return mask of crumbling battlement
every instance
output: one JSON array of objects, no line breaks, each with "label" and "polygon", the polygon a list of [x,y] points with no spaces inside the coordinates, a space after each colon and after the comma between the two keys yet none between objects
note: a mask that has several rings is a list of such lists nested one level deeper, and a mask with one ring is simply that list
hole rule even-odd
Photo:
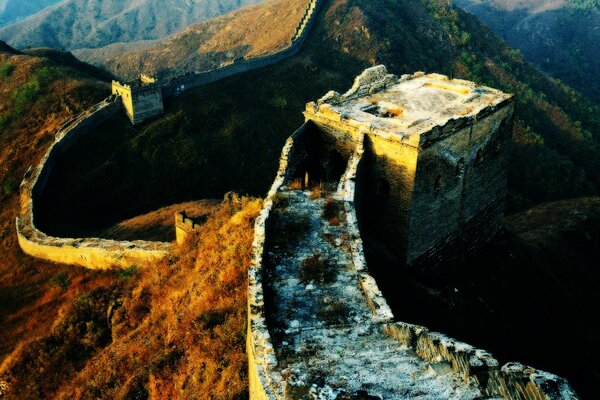
[{"label": "crumbling battlement", "polygon": [[208,214],[203,214],[199,216],[193,218],[188,216],[185,211],[175,213],[176,243],[180,245],[184,243],[186,239],[191,233],[199,231],[202,224],[206,221]]},{"label": "crumbling battlement", "polygon": [[55,140],[37,166],[29,168],[20,187],[21,212],[16,219],[16,227],[19,244],[23,251],[31,256],[54,262],[82,266],[94,269],[105,269],[115,267],[128,267],[135,264],[141,266],[153,264],[167,255],[170,247],[169,243],[140,241],[127,242],[92,238],[58,238],[49,236],[37,229],[34,222],[34,210],[37,203],[57,160],[80,136],[88,133],[95,127],[107,119],[113,117],[120,108],[119,96],[112,96],[65,123],[55,135]]},{"label": "crumbling battlement", "polygon": [[[285,359],[279,360],[276,354],[287,354],[288,350],[276,349],[270,330],[272,316],[265,310],[265,286],[270,284],[266,279],[274,279],[279,282],[280,277],[266,278],[265,273],[267,230],[276,198],[280,198],[292,181],[301,176],[305,158],[310,157],[308,147],[317,128],[323,136],[325,143],[340,142],[339,153],[348,154],[348,148],[354,144],[353,150],[347,159],[347,165],[339,181],[335,195],[336,200],[343,202],[347,231],[345,237],[350,241],[351,265],[346,266],[358,274],[364,301],[373,313],[372,329],[378,329],[427,364],[432,377],[440,376],[440,383],[457,384],[455,380],[443,380],[444,374],[456,374],[462,382],[464,389],[451,389],[445,396],[433,398],[502,398],[514,400],[577,399],[576,395],[564,379],[517,363],[509,363],[501,367],[489,353],[422,327],[396,321],[374,278],[370,275],[365,261],[356,207],[364,197],[371,159],[370,134],[378,127],[358,128],[349,134],[318,123],[312,118],[307,118],[307,122],[287,140],[282,152],[278,173],[256,222],[252,264],[249,271],[248,329],[247,350],[249,359],[250,399],[282,399],[305,398],[307,393],[297,391],[298,383],[306,380],[308,376],[295,376],[296,371]],[[298,325],[296,320],[296,325],[288,324],[287,333],[298,332],[299,339],[311,342],[322,340],[326,343],[336,334],[330,329],[321,337],[315,327]],[[308,353],[302,361],[307,365],[332,365],[323,371],[333,374],[344,368],[339,364],[344,360],[333,354],[332,360],[322,359],[328,355],[322,350],[318,353]],[[309,393],[316,398],[335,399],[340,392],[326,384],[312,386]],[[369,360],[363,359],[364,365],[355,367],[363,370],[378,368],[373,363],[379,356],[375,353],[369,353]],[[358,85],[351,95],[371,93],[382,88],[365,89]],[[390,352],[389,343],[380,348],[384,357],[399,358]],[[397,393],[409,393],[415,382],[408,378],[407,388],[398,388]],[[361,338],[353,336],[350,326],[335,328],[348,330],[348,342]],[[323,376],[323,382],[343,381],[343,377]],[[334,342],[341,349],[352,347],[352,343]],[[383,370],[378,369],[367,376],[382,374]],[[416,148],[429,147],[427,140]],[[428,396],[428,392],[420,392],[424,399]],[[398,364],[399,372],[407,370]],[[438,386],[432,386],[431,390],[440,390]],[[339,116],[338,123],[347,117]],[[374,394],[378,390],[370,384]],[[331,100],[337,96],[326,96]],[[308,108],[317,106],[310,103]],[[284,342],[284,346],[293,346]],[[414,362],[407,358],[405,362]],[[395,143],[397,138],[390,140]]]}]

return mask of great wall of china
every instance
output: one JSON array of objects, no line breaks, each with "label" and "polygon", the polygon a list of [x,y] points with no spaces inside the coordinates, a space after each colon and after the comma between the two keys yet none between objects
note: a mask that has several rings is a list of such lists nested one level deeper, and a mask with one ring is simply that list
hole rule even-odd
[{"label": "great wall of china", "polygon": [[[323,187],[324,197],[313,198],[309,191],[292,189],[299,165],[306,153],[306,142],[315,126],[309,121],[289,138],[283,149],[278,172],[255,224],[252,262],[249,270],[247,346],[251,399],[283,399],[290,398],[347,399],[387,398],[470,399],[477,398],[527,400],[554,399],[577,399],[565,379],[515,363],[501,366],[489,353],[422,327],[397,321],[367,267],[359,228],[360,214],[357,204],[362,202],[366,150],[373,144],[368,131],[356,131],[353,139],[343,144],[345,155],[343,170],[334,185]],[[21,212],[15,221],[19,243],[25,253],[50,261],[94,268],[126,267],[132,265],[150,265],[167,255],[171,244],[156,242],[124,242],[92,238],[57,238],[48,236],[36,228],[34,222],[35,205],[57,160],[79,136],[87,134],[96,126],[117,113],[123,106],[118,96],[112,96],[68,122],[57,132],[55,140],[38,166],[28,171],[21,185]],[[176,79],[161,87],[163,96],[168,96],[236,74],[275,63],[299,51],[324,0],[312,0],[289,47],[275,54],[241,62],[209,72],[190,74]],[[306,222],[305,232],[311,240],[291,244],[295,248],[282,250],[271,231],[296,219]],[[296,275],[314,253],[315,246],[326,260],[334,275],[303,278]],[[177,238],[179,243],[195,227],[194,221],[181,214],[176,216]],[[334,225],[322,217],[329,206],[335,207],[339,220]],[[373,81],[356,82],[355,92],[371,93]],[[322,103],[339,101],[339,95],[330,93]],[[301,295],[304,306],[295,300],[297,294]],[[309,103],[307,113],[316,106]],[[345,122],[342,114],[337,122]]]},{"label": "great wall of china", "polygon": [[[132,265],[145,266],[154,264],[168,254],[171,243],[140,241],[119,241],[96,238],[60,238],[47,235],[36,227],[34,221],[35,206],[43,190],[57,160],[71,145],[79,137],[87,134],[102,122],[114,116],[117,112],[126,107],[120,96],[112,96],[65,123],[55,134],[55,140],[37,166],[29,169],[20,185],[21,207],[20,215],[16,219],[16,229],[20,246],[24,252],[34,257],[54,262],[81,266],[93,269],[104,269],[116,267],[124,268]],[[165,98],[181,91],[183,85],[187,89],[207,84],[243,72],[273,64],[297,53],[304,42],[324,1],[325,0],[311,0],[289,46],[276,54],[243,61],[212,71],[187,75],[173,80],[160,88]],[[190,231],[187,227],[186,221],[176,219],[177,231],[180,235]]]}]

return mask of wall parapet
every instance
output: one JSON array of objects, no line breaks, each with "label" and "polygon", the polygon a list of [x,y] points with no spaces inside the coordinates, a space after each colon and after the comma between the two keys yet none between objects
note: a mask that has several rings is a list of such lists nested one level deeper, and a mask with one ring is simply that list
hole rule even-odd
[{"label": "wall parapet", "polygon": [[35,206],[59,157],[70,148],[77,139],[104,121],[114,116],[121,106],[119,97],[113,95],[63,124],[55,135],[55,139],[38,165],[28,169],[20,186],[21,213],[16,219],[16,228],[19,245],[24,252],[32,256],[54,262],[82,266],[94,269],[105,269],[113,267],[127,267],[133,265],[146,265],[157,261],[167,256],[170,247],[170,243],[141,241],[119,241],[97,238],[60,238],[47,235],[35,226],[34,215]]},{"label": "wall parapet", "polygon": [[276,177],[263,204],[263,207],[255,221],[255,232],[252,246],[253,252],[251,263],[248,273],[248,320],[247,349],[249,360],[250,399],[284,399],[284,381],[280,374],[276,372],[277,362],[269,331],[266,324],[263,285],[263,256],[265,249],[267,223],[274,204],[274,199],[277,193],[284,183],[287,175],[290,155],[296,140],[307,128],[305,124],[288,138],[283,148]]},{"label": "wall parapet", "polygon": [[403,344],[415,350],[416,354],[423,359],[432,362],[445,361],[467,381],[473,381],[480,386],[487,396],[499,396],[505,399],[514,400],[566,399],[577,399],[578,397],[564,378],[517,363],[512,362],[500,367],[499,363],[492,355],[485,351],[455,340],[437,332],[430,332],[427,328],[402,322],[395,322],[383,326],[386,333]]}]

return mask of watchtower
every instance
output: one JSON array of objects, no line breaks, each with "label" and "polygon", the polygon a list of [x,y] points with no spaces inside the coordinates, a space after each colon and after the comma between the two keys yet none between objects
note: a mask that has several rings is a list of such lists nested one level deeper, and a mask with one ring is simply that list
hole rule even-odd
[{"label": "watchtower", "polygon": [[352,88],[343,95],[332,91],[318,101],[306,104],[305,119],[316,127],[329,143],[334,143],[341,153],[347,152],[360,135],[365,135],[365,153],[357,190],[362,202],[360,212],[362,224],[373,232],[409,265],[422,263],[435,264],[463,257],[493,237],[501,227],[506,190],[505,145],[511,134],[513,109],[512,95],[466,81],[435,74],[416,73],[399,77],[389,74],[383,65],[365,70],[356,80]]},{"label": "watchtower", "polygon": [[126,83],[122,83],[112,80],[112,93],[120,95],[127,114],[131,121],[135,125],[141,123],[164,112],[162,93],[161,88],[154,78],[145,75],[141,75],[138,79]]}]

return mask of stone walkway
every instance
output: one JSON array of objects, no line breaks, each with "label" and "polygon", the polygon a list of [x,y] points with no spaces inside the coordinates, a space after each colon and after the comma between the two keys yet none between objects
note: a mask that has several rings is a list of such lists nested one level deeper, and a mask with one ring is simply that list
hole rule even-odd
[{"label": "stone walkway", "polygon": [[[281,372],[287,379],[286,397],[328,399],[373,396],[385,399],[471,399],[483,397],[478,389],[469,385],[446,363],[429,364],[416,356],[414,352],[382,332],[381,327],[374,319],[359,285],[358,276],[353,266],[343,207],[332,200],[326,193],[317,198],[307,191],[288,190],[278,194],[277,204],[273,211],[269,236],[274,239],[267,243],[265,288],[267,319]],[[330,212],[324,216],[326,206]]]}]

